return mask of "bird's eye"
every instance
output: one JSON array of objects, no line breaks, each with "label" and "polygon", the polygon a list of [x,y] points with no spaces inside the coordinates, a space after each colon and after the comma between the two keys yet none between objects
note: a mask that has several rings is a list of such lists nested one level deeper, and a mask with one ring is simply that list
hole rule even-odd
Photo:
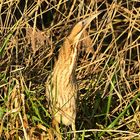
[{"label": "bird's eye", "polygon": [[82,25],[84,26],[85,25],[85,21],[82,21]]}]

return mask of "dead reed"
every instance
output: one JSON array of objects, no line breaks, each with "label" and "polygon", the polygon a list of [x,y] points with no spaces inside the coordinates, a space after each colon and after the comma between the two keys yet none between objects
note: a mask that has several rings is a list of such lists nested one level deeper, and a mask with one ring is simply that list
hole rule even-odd
[{"label": "dead reed", "polygon": [[[77,138],[82,139],[139,139],[140,121],[139,101],[140,91],[140,43],[140,19],[139,15],[140,11],[139,7],[140,2],[135,0],[123,0],[117,1],[101,0],[89,1],[91,0],[79,1],[52,1],[46,0],[20,1],[14,0],[10,1],[0,1],[0,137],[3,139],[44,139],[48,137],[48,133],[47,128],[51,128],[51,117],[48,111],[45,93],[45,82],[47,78],[53,71],[54,63],[57,59],[58,51],[64,41],[69,34],[69,32],[75,24],[82,19],[88,17],[94,12],[105,10],[87,27],[87,32],[84,36],[89,41],[83,41],[82,46],[79,48],[81,52],[77,61],[76,78],[79,85],[79,91],[78,95],[79,101],[77,107],[76,130]],[[63,132],[66,139],[71,139],[71,130],[66,128]],[[90,50],[85,49],[91,46]]]}]

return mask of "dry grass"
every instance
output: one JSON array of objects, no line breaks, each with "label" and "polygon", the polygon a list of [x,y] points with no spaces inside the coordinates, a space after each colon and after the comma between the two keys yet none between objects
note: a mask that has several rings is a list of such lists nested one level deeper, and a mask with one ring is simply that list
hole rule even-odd
[{"label": "dry grass", "polygon": [[[84,37],[87,37],[89,41],[84,42],[79,55],[77,73],[77,78],[79,86],[79,98],[77,112],[77,122],[76,120],[77,134],[79,139],[140,139],[140,53],[140,2],[133,0],[120,0],[112,2],[108,0],[82,1],[66,1],[59,1],[39,0],[30,1],[4,0],[0,2],[0,137],[3,139],[45,139],[47,136],[47,130],[51,125],[50,123],[51,117],[48,112],[47,104],[45,94],[45,82],[53,67],[54,63],[57,58],[58,51],[64,39],[69,33],[72,27],[80,20],[90,15],[95,11],[104,11],[91,24],[87,30],[88,34]],[[71,129],[64,129],[64,137],[70,140]],[[89,53],[88,48],[92,45],[94,52]]]}]

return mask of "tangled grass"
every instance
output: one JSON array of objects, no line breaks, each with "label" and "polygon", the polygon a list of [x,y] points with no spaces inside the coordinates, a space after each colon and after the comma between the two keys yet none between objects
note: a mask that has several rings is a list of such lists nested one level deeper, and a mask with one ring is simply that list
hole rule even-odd
[{"label": "tangled grass", "polygon": [[[76,0],[70,1],[66,0],[62,1],[40,0],[35,0],[31,1],[27,0],[2,0],[0,3],[0,135],[1,139],[41,139],[43,140],[47,138],[47,128],[51,127],[51,117],[48,111],[45,93],[45,82],[48,76],[51,72],[54,64],[57,58],[58,51],[63,41],[69,33],[72,26],[80,20],[91,15],[96,11],[102,11],[102,13],[93,21],[88,29],[87,41],[82,46],[78,61],[77,75],[77,79],[79,86],[79,91],[77,113],[77,119],[76,123],[78,139],[140,139],[140,7],[139,9],[140,2],[137,0],[120,0],[116,1],[102,0]],[[71,138],[71,130],[64,128],[64,136],[67,140]],[[89,45],[94,49],[94,53],[89,51]]]}]

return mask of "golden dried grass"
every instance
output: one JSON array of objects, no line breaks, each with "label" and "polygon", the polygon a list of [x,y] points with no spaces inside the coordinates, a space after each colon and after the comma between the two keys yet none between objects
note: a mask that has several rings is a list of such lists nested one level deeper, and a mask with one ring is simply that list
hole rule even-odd
[{"label": "golden dried grass", "polygon": [[[51,72],[59,48],[73,26],[80,20],[88,16],[94,11],[106,10],[93,22],[87,30],[89,39],[93,49],[94,49],[94,53],[88,54],[82,47],[79,59],[78,60],[77,77],[79,85],[79,104],[77,108],[77,119],[76,124],[78,138],[105,139],[131,139],[135,138],[139,139],[139,109],[140,71],[139,64],[140,60],[139,39],[140,30],[139,13],[139,1],[119,0],[121,1],[97,1],[60,1],[58,4],[57,1],[48,1],[44,0],[40,1],[27,1],[22,3],[21,1],[14,0],[12,1],[1,1],[0,10],[0,96],[0,125],[1,137],[4,139],[18,139],[31,137],[35,139],[42,139],[47,137],[47,131],[43,127],[50,128],[50,116],[46,108],[47,104],[45,98],[45,87],[44,83]],[[72,132],[67,129],[67,133],[66,138],[69,139]],[[17,80],[19,84],[19,89],[15,90]],[[28,29],[31,29],[32,33],[27,36]],[[45,36],[46,40],[42,37],[40,35]],[[20,97],[24,94],[24,98]],[[14,110],[18,108],[20,110]]]}]

